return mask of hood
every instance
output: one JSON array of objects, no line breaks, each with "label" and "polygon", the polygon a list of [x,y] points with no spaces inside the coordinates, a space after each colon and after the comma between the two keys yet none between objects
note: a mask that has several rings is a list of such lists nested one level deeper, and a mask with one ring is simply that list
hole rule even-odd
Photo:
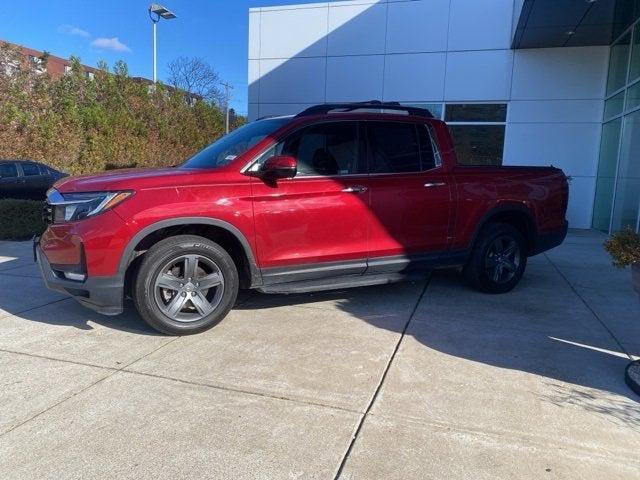
[{"label": "hood", "polygon": [[133,190],[152,187],[171,186],[178,184],[189,184],[191,179],[196,177],[197,173],[202,171],[174,168],[161,168],[157,169],[127,169],[111,171],[99,174],[85,175],[64,178],[54,183],[54,188],[63,193],[80,192],[90,192],[124,190]]}]

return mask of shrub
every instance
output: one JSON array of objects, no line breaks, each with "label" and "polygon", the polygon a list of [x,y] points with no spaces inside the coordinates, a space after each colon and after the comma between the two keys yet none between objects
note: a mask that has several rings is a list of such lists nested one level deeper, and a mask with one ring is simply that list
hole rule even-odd
[{"label": "shrub", "polygon": [[0,240],[25,240],[30,238],[34,235],[42,233],[47,227],[42,218],[43,202],[30,200],[6,199],[0,200]]},{"label": "shrub", "polygon": [[13,46],[0,44],[0,64],[11,68],[0,68],[0,158],[26,158],[40,161],[72,175],[100,172],[108,168],[170,166],[181,162],[222,135],[224,122],[222,111],[213,104],[199,100],[190,105],[182,92],[170,90],[161,85],[153,87],[129,77],[126,64],[118,61],[110,71],[106,63],[101,62],[94,78],[86,78],[78,58],[70,59],[71,72],[54,79],[46,73],[36,73]]},{"label": "shrub", "polygon": [[617,232],[608,240],[604,244],[605,249],[612,257],[614,266],[621,268],[631,265],[635,263],[640,263],[640,235],[631,228],[627,227],[621,231]]}]

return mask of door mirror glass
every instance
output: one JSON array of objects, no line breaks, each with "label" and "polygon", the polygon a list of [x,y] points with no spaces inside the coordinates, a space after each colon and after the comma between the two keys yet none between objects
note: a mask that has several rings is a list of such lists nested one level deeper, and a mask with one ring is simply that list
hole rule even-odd
[{"label": "door mirror glass", "polygon": [[260,170],[260,176],[271,179],[282,178],[292,178],[296,176],[297,170],[297,162],[295,158],[290,156],[284,156],[276,155],[278,156],[273,156],[267,159]]}]

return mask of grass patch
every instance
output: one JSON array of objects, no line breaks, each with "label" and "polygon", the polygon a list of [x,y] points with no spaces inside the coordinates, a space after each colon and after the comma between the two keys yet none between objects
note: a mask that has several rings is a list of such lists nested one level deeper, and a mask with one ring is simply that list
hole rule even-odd
[{"label": "grass patch", "polygon": [[8,199],[2,199],[0,202],[0,240],[26,240],[37,234],[41,234],[47,228],[42,218],[43,202],[30,200]]}]

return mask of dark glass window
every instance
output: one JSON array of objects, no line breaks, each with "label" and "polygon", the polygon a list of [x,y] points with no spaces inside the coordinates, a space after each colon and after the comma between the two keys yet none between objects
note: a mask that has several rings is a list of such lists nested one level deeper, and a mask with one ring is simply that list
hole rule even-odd
[{"label": "dark glass window", "polygon": [[421,170],[418,139],[416,125],[412,123],[392,122],[367,122],[371,153],[371,173],[393,173],[416,172]]},{"label": "dark glass window", "polygon": [[17,168],[15,164],[11,163],[0,163],[0,178],[4,178],[17,177],[18,175]]},{"label": "dark glass window", "polygon": [[431,169],[437,166],[435,161],[434,148],[428,128],[424,125],[418,125],[417,127],[418,133],[421,164],[421,170],[423,171]]},{"label": "dark glass window", "polygon": [[294,133],[278,146],[277,150],[280,155],[294,156],[298,163],[298,175],[341,175],[359,173],[359,153],[360,155],[358,128],[358,122],[331,122],[309,126]]},{"label": "dark glass window", "polygon": [[480,125],[452,125],[449,127],[452,135],[459,164],[466,165],[501,165],[502,161],[505,133],[505,125]]},{"label": "dark glass window", "polygon": [[25,176],[35,176],[40,175],[40,173],[37,165],[35,164],[28,163],[25,163],[21,164],[23,172]]},{"label": "dark glass window", "polygon": [[450,122],[506,122],[507,104],[447,104],[445,111],[445,121]]}]

